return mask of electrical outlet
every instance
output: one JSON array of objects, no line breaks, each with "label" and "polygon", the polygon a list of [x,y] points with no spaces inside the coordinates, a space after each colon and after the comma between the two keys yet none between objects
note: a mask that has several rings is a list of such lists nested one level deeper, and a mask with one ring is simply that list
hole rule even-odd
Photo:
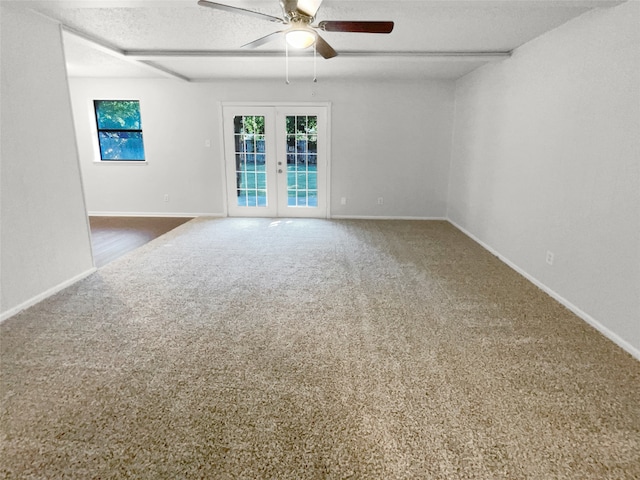
[{"label": "electrical outlet", "polygon": [[547,251],[546,254],[546,263],[549,265],[553,265],[554,261],[554,255],[551,251]]},{"label": "electrical outlet", "polygon": [[383,197],[378,197],[377,202],[378,205],[383,205]]},{"label": "electrical outlet", "polygon": [[341,197],[341,205],[345,205],[347,204],[347,200],[346,197]]},{"label": "electrical outlet", "polygon": [[164,197],[164,202],[169,202],[169,194],[165,194]]},{"label": "electrical outlet", "polygon": [[208,139],[206,139],[204,143],[204,146],[208,148],[211,147],[211,141]]}]

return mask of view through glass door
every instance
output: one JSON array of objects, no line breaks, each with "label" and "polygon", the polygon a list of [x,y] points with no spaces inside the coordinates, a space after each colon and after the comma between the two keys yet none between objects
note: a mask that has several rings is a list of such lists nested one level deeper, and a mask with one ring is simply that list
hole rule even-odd
[{"label": "view through glass door", "polygon": [[268,107],[224,106],[225,149],[228,201],[228,211],[230,216],[326,217],[327,165],[326,145],[327,141],[327,118],[326,107],[312,106],[288,106]]}]

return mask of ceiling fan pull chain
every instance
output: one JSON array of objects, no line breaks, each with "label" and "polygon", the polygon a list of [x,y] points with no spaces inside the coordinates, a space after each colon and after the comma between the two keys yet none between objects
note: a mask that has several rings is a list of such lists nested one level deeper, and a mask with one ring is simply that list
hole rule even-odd
[{"label": "ceiling fan pull chain", "polygon": [[316,83],[317,83],[317,54],[316,56],[317,51],[316,47],[316,43],[314,41],[313,48],[314,54],[313,65],[314,71],[313,82]]},{"label": "ceiling fan pull chain", "polygon": [[289,62],[288,49],[288,45],[286,41],[285,42],[285,51],[286,79],[286,84],[288,85],[290,84],[289,77]]}]

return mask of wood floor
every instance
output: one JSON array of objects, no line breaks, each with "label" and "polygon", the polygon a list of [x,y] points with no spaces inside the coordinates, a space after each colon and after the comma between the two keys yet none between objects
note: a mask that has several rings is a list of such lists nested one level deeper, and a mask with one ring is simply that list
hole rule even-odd
[{"label": "wood floor", "polygon": [[91,232],[92,244],[95,266],[99,268],[127,253],[147,243],[157,237],[192,219],[191,218],[163,217],[95,217],[89,217]]}]

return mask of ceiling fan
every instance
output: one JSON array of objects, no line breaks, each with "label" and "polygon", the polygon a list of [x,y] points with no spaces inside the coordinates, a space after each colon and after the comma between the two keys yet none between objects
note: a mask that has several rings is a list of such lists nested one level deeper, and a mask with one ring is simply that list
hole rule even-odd
[{"label": "ceiling fan", "polygon": [[302,49],[315,45],[316,50],[323,58],[328,59],[337,56],[337,52],[317,33],[318,30],[328,32],[346,32],[387,34],[392,32],[394,25],[393,21],[321,21],[316,25],[312,25],[316,14],[323,0],[279,0],[283,13],[284,18],[277,17],[246,9],[204,0],[199,0],[198,5],[224,11],[236,13],[263,19],[273,22],[288,25],[286,29],[274,32],[244,45],[240,48],[256,48],[273,40],[282,33],[286,37],[287,44],[295,48]]}]

